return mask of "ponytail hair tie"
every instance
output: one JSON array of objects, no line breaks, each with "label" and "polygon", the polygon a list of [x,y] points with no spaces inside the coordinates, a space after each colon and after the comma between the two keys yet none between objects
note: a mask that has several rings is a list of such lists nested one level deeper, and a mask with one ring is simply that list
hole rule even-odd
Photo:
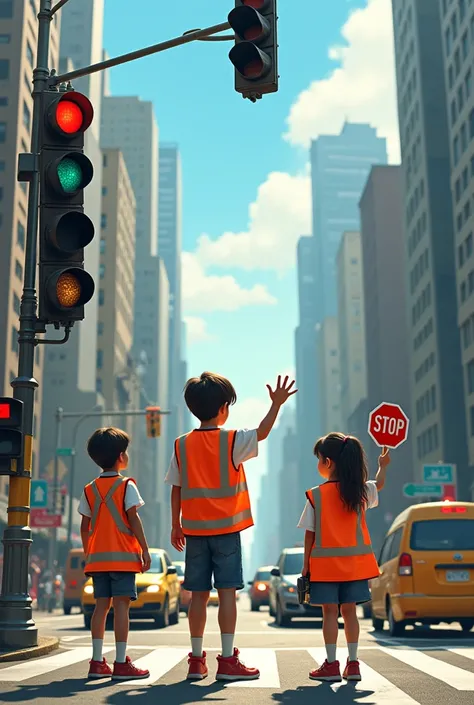
[{"label": "ponytail hair tie", "polygon": [[343,445],[346,445],[347,441],[348,443],[349,437],[347,436],[345,436],[342,441]]}]

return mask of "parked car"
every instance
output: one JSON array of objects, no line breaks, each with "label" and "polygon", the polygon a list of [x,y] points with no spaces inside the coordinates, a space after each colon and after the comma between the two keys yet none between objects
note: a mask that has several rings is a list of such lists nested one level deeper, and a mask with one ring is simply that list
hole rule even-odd
[{"label": "parked car", "polygon": [[394,521],[388,532],[382,547],[379,560],[380,576],[371,581],[373,624],[375,630],[382,630],[387,620],[391,636],[401,636],[408,624],[433,624],[459,622],[463,631],[468,633],[474,626],[474,503],[445,501],[413,505],[402,512]]},{"label": "parked car", "polygon": [[191,600],[191,592],[187,590],[183,589],[184,573],[185,565],[184,561],[175,561],[174,564],[177,570],[177,574],[179,582],[181,587],[180,592],[180,607],[181,611],[187,613],[189,609],[189,607]]},{"label": "parked car", "polygon": [[297,579],[301,574],[305,549],[301,547],[283,549],[276,567],[271,570],[271,578],[269,595],[270,613],[275,619],[277,626],[289,626],[293,617],[314,617],[322,619],[322,610],[321,606],[299,605],[296,586]]},{"label": "parked car", "polygon": [[[177,569],[171,562],[167,553],[161,549],[150,549],[151,561],[151,569],[145,573],[137,574],[136,579],[138,598],[130,604],[130,619],[153,619],[158,627],[163,627],[178,623],[180,612],[180,584],[177,574]],[[84,625],[86,629],[90,629],[91,619],[95,606],[94,591],[91,577],[84,585],[82,593],[82,608],[84,615]],[[114,613],[112,608],[110,614]]]},{"label": "parked car", "polygon": [[70,550],[66,561],[65,574],[65,584],[63,598],[63,610],[65,615],[70,615],[72,607],[77,607],[81,610],[81,597],[83,586],[86,580],[84,573],[85,557],[82,549],[77,548]]},{"label": "parked car", "polygon": [[257,570],[253,580],[248,583],[250,587],[249,594],[251,605],[251,611],[259,611],[261,606],[269,606],[269,592],[272,566],[263,566]]}]

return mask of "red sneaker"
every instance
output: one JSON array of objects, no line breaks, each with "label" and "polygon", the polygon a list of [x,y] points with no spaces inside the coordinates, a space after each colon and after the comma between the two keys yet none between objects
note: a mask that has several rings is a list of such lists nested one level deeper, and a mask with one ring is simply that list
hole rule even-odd
[{"label": "red sneaker", "polygon": [[336,661],[329,663],[326,659],[323,664],[318,668],[312,671],[309,675],[310,679],[315,680],[330,682],[341,682],[340,666],[339,661]]},{"label": "red sneaker", "polygon": [[203,651],[202,657],[193,656],[191,652],[188,656],[188,663],[189,667],[188,670],[187,679],[192,680],[202,680],[208,676],[208,670],[206,660],[206,652]]},{"label": "red sneaker", "polygon": [[359,660],[351,661],[347,660],[347,663],[344,670],[343,674],[343,678],[348,681],[360,681],[361,679]]},{"label": "red sneaker", "polygon": [[216,680],[232,681],[243,680],[257,680],[260,676],[259,669],[247,667],[239,660],[239,650],[234,647],[234,653],[232,657],[225,658],[221,656],[217,656],[218,664],[218,668],[216,676]]},{"label": "red sneaker", "polygon": [[100,661],[90,660],[90,666],[88,676],[89,679],[96,679],[107,678],[112,676],[112,670],[109,664],[107,663],[105,657]]},{"label": "red sneaker", "polygon": [[120,680],[143,679],[150,677],[150,672],[146,669],[141,669],[133,664],[129,656],[127,656],[125,662],[123,663],[114,662],[114,667],[112,676],[112,680]]}]

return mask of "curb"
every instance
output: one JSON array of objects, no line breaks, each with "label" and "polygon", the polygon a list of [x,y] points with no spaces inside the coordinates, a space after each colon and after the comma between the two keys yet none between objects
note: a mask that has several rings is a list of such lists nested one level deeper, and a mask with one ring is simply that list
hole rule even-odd
[{"label": "curb", "polygon": [[14,651],[0,652],[0,663],[15,661],[22,661],[46,655],[59,648],[59,639],[55,637],[40,637],[38,641],[38,645],[33,647]]}]

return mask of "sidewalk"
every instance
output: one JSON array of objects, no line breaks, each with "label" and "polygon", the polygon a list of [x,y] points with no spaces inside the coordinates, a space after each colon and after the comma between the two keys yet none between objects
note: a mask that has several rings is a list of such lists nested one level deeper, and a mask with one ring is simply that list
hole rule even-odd
[{"label": "sidewalk", "polygon": [[15,661],[21,661],[46,655],[59,648],[59,638],[50,636],[44,637],[39,636],[37,646],[21,649],[0,650],[0,663]]}]

